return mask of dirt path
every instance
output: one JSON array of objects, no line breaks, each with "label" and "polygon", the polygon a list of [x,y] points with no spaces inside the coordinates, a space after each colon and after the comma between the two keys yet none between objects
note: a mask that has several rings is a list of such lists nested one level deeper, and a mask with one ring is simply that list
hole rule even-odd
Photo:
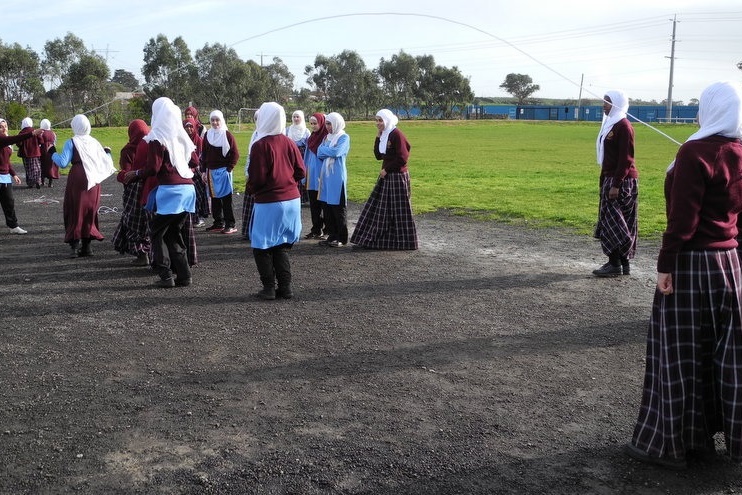
[{"label": "dirt path", "polygon": [[[28,236],[12,236],[0,228],[0,322],[0,493],[11,493],[498,494],[546,493],[561,494],[726,494],[742,492],[742,471],[719,459],[678,474],[637,464],[620,452],[631,433],[640,395],[646,326],[653,292],[656,245],[643,243],[631,277],[597,280],[589,272],[604,261],[594,240],[551,230],[530,230],[437,213],[417,217],[422,249],[414,253],[322,248],[302,241],[292,251],[296,298],[266,303],[252,298],[259,282],[247,243],[235,236],[199,233],[199,260],[192,287],[167,290],[151,288],[152,275],[112,251],[110,239],[119,214],[102,214],[102,229],[109,239],[98,245],[93,259],[67,259],[61,224],[62,183],[50,190],[16,189],[18,216]],[[103,205],[120,209],[120,186],[111,179],[105,183]],[[357,218],[358,206],[352,205],[349,218]],[[52,202],[26,202],[43,196]]]}]

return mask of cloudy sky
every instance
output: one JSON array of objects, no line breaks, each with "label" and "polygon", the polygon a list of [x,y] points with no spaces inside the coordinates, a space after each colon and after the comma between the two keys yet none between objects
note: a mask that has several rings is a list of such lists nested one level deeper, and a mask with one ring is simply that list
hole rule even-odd
[{"label": "cloudy sky", "polygon": [[193,53],[207,44],[219,43],[234,49],[242,59],[267,63],[279,56],[294,74],[296,87],[306,86],[303,70],[318,54],[332,56],[346,49],[356,51],[371,69],[402,50],[411,55],[433,55],[438,65],[459,67],[477,96],[506,96],[499,87],[508,73],[529,74],[541,89],[533,96],[545,98],[569,98],[602,96],[607,89],[623,89],[633,98],[664,100],[668,94],[673,17],[677,19],[672,99],[686,101],[697,97],[708,83],[724,79],[742,80],[742,72],[735,65],[742,60],[742,4],[737,0],[692,1],[682,0],[624,0],[613,5],[581,0],[522,1],[464,0],[453,2],[410,0],[376,0],[372,2],[334,1],[173,0],[139,1],[67,0],[49,8],[3,9],[2,43],[32,47],[43,59],[43,43],[73,33],[107,60],[112,71],[123,68],[140,77],[144,45],[161,33],[171,41],[181,35]]}]

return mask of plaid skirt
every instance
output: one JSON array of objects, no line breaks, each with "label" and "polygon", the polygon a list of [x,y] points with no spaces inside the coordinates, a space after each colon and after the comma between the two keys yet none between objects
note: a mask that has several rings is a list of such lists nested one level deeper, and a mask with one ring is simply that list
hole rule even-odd
[{"label": "plaid skirt", "polygon": [[656,290],[647,340],[646,367],[642,400],[632,442],[635,446],[652,455],[684,459],[686,451],[709,449],[713,444],[712,435],[723,431],[731,460],[742,462],[742,320],[742,277],[737,250],[722,251],[692,251],[680,253],[673,277],[673,294],[665,296]]},{"label": "plaid skirt", "polygon": [[250,240],[250,230],[252,221],[254,204],[254,197],[245,191],[243,198],[242,217],[241,234],[245,239]]},{"label": "plaid skirt", "polygon": [[202,218],[208,218],[210,215],[210,199],[206,183],[202,174],[198,170],[194,174],[193,178],[196,194],[196,214]]},{"label": "plaid skirt", "polygon": [[403,250],[413,250],[418,249],[418,238],[410,200],[410,181],[408,172],[401,173],[389,173],[383,179],[379,178],[362,210],[350,240],[351,243],[370,249]]},{"label": "plaid skirt", "polygon": [[23,162],[26,176],[26,184],[29,186],[34,186],[38,185],[42,183],[42,178],[41,161],[39,157],[33,158],[23,158]]},{"label": "plaid skirt", "polygon": [[613,181],[610,177],[602,181],[600,196],[599,215],[594,237],[600,240],[602,251],[607,256],[616,253],[625,258],[632,259],[636,252],[638,229],[638,179],[626,179],[622,181],[618,198],[614,200],[608,200],[609,189],[613,186]]},{"label": "plaid skirt", "polygon": [[143,185],[143,181],[136,181],[124,186],[122,201],[124,206],[120,221],[113,234],[112,242],[115,250],[122,254],[138,255],[151,252],[151,248],[148,217],[139,202]]}]

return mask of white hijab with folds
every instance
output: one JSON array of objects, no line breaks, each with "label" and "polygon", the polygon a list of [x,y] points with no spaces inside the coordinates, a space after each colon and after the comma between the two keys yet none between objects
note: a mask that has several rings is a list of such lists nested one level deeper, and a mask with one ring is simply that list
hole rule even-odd
[{"label": "white hijab with folds", "polygon": [[275,102],[264,102],[256,113],[259,114],[256,125],[256,134],[254,143],[258,141],[264,137],[273,135],[284,134],[286,118],[285,110],[282,106]]},{"label": "white hijab with folds", "polygon": [[701,128],[689,137],[687,141],[702,139],[717,134],[731,138],[742,138],[742,86],[739,82],[727,81],[722,81],[711,84],[702,92],[699,102],[698,122]]},{"label": "white hijab with folds", "polygon": [[171,162],[182,178],[193,178],[193,173],[189,166],[191,155],[196,148],[182,124],[180,109],[168,97],[160,97],[153,103],[152,112],[151,131],[142,139],[148,143],[155,140],[161,143],[168,151]]},{"label": "white hijab with folds", "polygon": [[[326,115],[326,122],[330,122],[332,125],[332,133],[328,134],[326,138],[329,142],[331,146],[335,146],[341,136],[346,134],[344,130],[346,124],[342,116],[336,112],[332,112]],[[325,158],[325,175],[329,176],[330,174],[334,172],[334,164],[337,158],[331,157]]]},{"label": "white hijab with folds", "polygon": [[40,123],[40,128],[44,130],[51,130],[51,124],[49,120],[47,119],[42,119]]},{"label": "white hijab with folds", "polygon": [[91,125],[87,117],[82,114],[78,114],[71,120],[71,125],[74,135],[72,138],[73,143],[81,159],[88,181],[88,190],[100,183],[117,171],[114,167],[111,155],[105,152],[101,144],[94,138],[90,135],[91,129]]},{"label": "white hijab with folds", "polygon": [[[292,124],[287,129],[287,136],[296,142],[307,136],[308,132],[308,129],[306,125],[304,112],[301,110],[295,110],[292,115]],[[301,119],[300,124],[293,124],[293,117],[299,115]]]},{"label": "white hijab with folds", "polygon": [[28,127],[33,127],[33,120],[29,117],[25,117],[27,118],[22,119],[21,125],[21,129],[24,129]]},{"label": "white hijab with folds", "polygon": [[221,124],[219,128],[217,129],[213,127],[209,128],[206,134],[209,143],[213,146],[222,149],[222,155],[226,156],[231,148],[227,136],[227,125],[222,112],[219,110],[213,110],[210,114],[210,121],[215,118],[219,120]]},{"label": "white hijab with folds", "polygon": [[384,123],[384,129],[382,132],[380,137],[379,150],[380,153],[385,153],[387,146],[388,142],[389,134],[395,129],[398,122],[398,118],[388,109],[382,109],[377,112],[376,116],[382,119]]},{"label": "white hijab with folds", "polygon": [[604,140],[615,124],[626,117],[629,106],[629,99],[625,92],[618,90],[608,90],[605,95],[610,98],[611,106],[608,116],[604,114],[601,128],[596,141],[597,163],[602,166],[604,155]]},{"label": "white hijab with folds", "polygon": [[[698,140],[715,135],[719,135],[730,138],[742,138],[742,86],[739,82],[727,81],[722,81],[711,84],[702,92],[699,102],[698,122],[701,128],[689,137],[686,141]],[[673,159],[668,168],[668,172],[674,168],[675,162]]]}]

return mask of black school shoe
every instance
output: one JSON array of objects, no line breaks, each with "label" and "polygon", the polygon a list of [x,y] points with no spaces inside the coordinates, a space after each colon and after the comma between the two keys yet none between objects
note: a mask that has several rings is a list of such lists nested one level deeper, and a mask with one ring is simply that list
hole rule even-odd
[{"label": "black school shoe", "polygon": [[654,456],[644,451],[630,443],[629,443],[624,446],[625,453],[630,457],[638,461],[663,467],[673,470],[683,470],[687,469],[687,462],[685,459],[668,457],[662,457]]},{"label": "black school shoe", "polygon": [[616,267],[609,262],[592,272],[595,276],[604,278],[611,277],[616,277],[622,275],[623,272],[622,267],[619,263]]}]

